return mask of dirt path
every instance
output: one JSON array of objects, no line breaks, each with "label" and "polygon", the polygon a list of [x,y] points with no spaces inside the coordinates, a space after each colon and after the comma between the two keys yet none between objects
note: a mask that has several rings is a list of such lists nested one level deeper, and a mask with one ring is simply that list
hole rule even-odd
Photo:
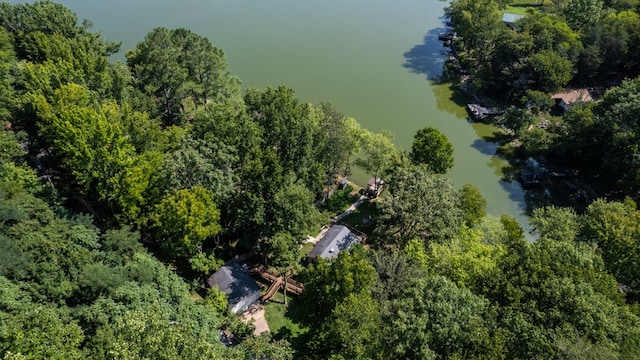
[{"label": "dirt path", "polygon": [[[365,195],[362,195],[347,209],[342,213],[338,215],[332,219],[332,223],[336,223],[352,213],[365,201],[368,199]],[[324,226],[321,230],[316,237],[308,236],[305,242],[309,242],[315,244],[322,239],[325,234],[330,228],[330,226]]]}]

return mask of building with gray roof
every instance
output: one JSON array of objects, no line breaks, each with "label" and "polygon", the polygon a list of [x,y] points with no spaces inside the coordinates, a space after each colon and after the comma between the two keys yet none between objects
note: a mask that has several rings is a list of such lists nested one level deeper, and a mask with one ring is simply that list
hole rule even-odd
[{"label": "building with gray roof", "polygon": [[260,292],[261,288],[242,265],[236,262],[230,262],[222,267],[207,279],[207,282],[210,287],[216,287],[228,296],[229,310],[233,313],[241,312],[245,310],[260,298]]},{"label": "building with gray roof", "polygon": [[330,259],[336,257],[340,251],[347,250],[355,243],[359,243],[363,240],[355,234],[347,227],[343,225],[333,225],[326,233],[322,239],[317,243],[307,256],[311,260],[320,257],[326,259]]}]

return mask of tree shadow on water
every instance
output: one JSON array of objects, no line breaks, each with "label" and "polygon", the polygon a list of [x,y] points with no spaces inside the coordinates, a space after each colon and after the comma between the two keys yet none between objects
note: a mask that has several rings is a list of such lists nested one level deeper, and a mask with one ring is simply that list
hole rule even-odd
[{"label": "tree shadow on water", "polygon": [[498,147],[498,144],[490,141],[485,140],[487,139],[477,138],[479,139],[475,139],[471,146],[478,151],[483,154],[492,156],[495,155]]},{"label": "tree shadow on water", "polygon": [[423,39],[423,43],[414,46],[408,51],[403,54],[405,59],[404,68],[408,69],[411,73],[424,75],[426,79],[436,85],[432,87],[435,96],[437,109],[441,111],[453,114],[459,118],[466,118],[465,110],[460,107],[469,102],[469,96],[458,89],[458,74],[448,70],[446,62],[450,54],[451,50],[447,47],[443,46],[443,42],[439,40],[439,34],[452,30],[445,27],[438,27],[432,29],[427,32]]},{"label": "tree shadow on water", "polygon": [[429,30],[424,37],[424,43],[413,46],[409,51],[404,53],[405,62],[402,66],[408,69],[413,73],[418,74],[424,74],[428,80],[440,82],[443,72],[446,56],[448,50],[438,38],[439,34],[448,31],[443,27]]}]

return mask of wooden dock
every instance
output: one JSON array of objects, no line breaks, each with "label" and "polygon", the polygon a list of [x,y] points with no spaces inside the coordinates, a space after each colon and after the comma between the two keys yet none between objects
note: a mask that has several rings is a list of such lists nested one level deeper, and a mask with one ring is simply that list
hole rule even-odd
[{"label": "wooden dock", "polygon": [[501,115],[504,113],[504,110],[497,108],[487,108],[482,106],[478,104],[467,104],[466,109],[473,121],[480,121],[484,120],[489,117]]}]

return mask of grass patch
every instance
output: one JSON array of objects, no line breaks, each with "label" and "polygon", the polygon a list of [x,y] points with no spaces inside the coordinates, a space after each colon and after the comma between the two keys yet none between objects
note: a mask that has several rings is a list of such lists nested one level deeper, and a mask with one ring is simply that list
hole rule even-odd
[{"label": "grass patch", "polygon": [[508,5],[504,12],[505,13],[520,15],[525,15],[530,6],[518,6]]},{"label": "grass patch", "polygon": [[356,189],[350,184],[343,189],[335,191],[332,196],[328,199],[320,206],[321,210],[331,215],[338,215],[344,211],[359,198],[359,193],[354,191]]},{"label": "grass patch", "polygon": [[306,332],[308,330],[301,326],[296,318],[297,312],[295,295],[287,295],[289,306],[285,308],[284,301],[284,294],[280,291],[264,306],[265,310],[265,316],[271,332],[276,339],[286,339],[290,341]]},{"label": "grass patch", "polygon": [[372,234],[375,227],[375,223],[380,214],[380,210],[376,202],[369,201],[365,201],[352,213],[341,220],[341,222],[370,236]]},{"label": "grass patch", "polygon": [[521,6],[530,6],[534,7],[535,6],[539,6],[547,4],[549,4],[552,2],[549,0],[514,0],[512,5]]},{"label": "grass patch", "polygon": [[307,243],[304,243],[301,249],[301,252],[306,255],[311,251],[315,244],[310,242],[305,242]]}]

